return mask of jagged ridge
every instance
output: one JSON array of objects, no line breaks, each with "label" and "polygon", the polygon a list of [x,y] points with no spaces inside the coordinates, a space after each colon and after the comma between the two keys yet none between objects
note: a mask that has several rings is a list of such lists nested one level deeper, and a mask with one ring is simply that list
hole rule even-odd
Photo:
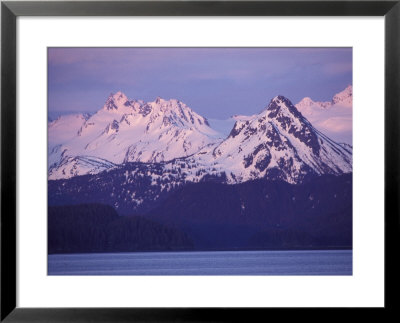
[{"label": "jagged ridge", "polygon": [[[119,92],[110,96],[101,110],[87,118],[80,117],[62,117],[49,124],[49,179],[67,178],[102,171],[106,169],[98,167],[92,170],[75,168],[67,163],[77,157],[89,156],[106,160],[113,164],[120,164],[128,162],[161,162],[184,156],[189,156],[209,144],[221,141],[219,134],[210,128],[207,120],[193,111],[183,103],[177,100],[165,100],[158,98],[153,102],[148,102],[129,100],[123,93]],[[70,123],[71,118],[75,121],[69,128],[64,127],[62,135],[58,132],[61,125]]]}]

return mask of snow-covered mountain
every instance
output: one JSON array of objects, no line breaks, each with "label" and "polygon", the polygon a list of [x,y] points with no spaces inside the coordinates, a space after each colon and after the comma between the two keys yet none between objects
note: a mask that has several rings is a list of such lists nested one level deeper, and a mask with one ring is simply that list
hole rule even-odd
[{"label": "snow-covered mountain", "polygon": [[257,115],[237,121],[228,137],[220,143],[207,146],[194,155],[165,164],[165,169],[170,170],[182,168],[182,161],[190,167],[185,167],[185,179],[189,181],[198,182],[206,175],[225,177],[227,183],[238,183],[259,178],[281,179],[290,183],[300,183],[304,177],[310,174],[337,174],[348,173],[352,171],[352,147],[338,144],[316,129],[311,124],[295,107],[288,99],[282,96],[277,96],[272,100],[264,111]]},{"label": "snow-covered mountain", "polygon": [[[167,101],[159,98],[153,102],[130,101],[120,92],[109,97],[104,107],[92,116],[72,116],[68,118],[60,118],[49,125],[49,154],[49,179],[67,178],[87,174],[97,174],[103,171],[119,168],[124,169],[124,164],[142,162],[141,166],[131,172],[131,167],[124,176],[127,181],[148,177],[153,184],[160,183],[167,189],[186,182],[198,182],[208,178],[216,178],[220,181],[232,184],[259,178],[280,179],[290,183],[299,183],[308,175],[335,174],[348,173],[352,171],[352,146],[337,143],[321,132],[286,98],[282,96],[275,97],[260,114],[249,116],[232,116],[235,123],[226,139],[221,139],[219,133],[211,128],[206,119],[197,114],[178,100]],[[338,102],[346,102],[347,95],[336,95]],[[338,104],[331,104],[330,109]]]},{"label": "snow-covered mountain", "polygon": [[320,131],[324,133],[334,140],[339,142],[343,142],[352,145],[352,110],[353,92],[352,87],[350,84],[342,91],[333,96],[332,100],[324,102],[314,101],[308,97],[303,98],[300,102],[296,104],[296,108]]},{"label": "snow-covered mountain", "polygon": [[49,138],[49,179],[66,178],[89,173],[95,173],[108,169],[113,165],[129,162],[160,162],[191,155],[208,145],[221,141],[220,134],[209,127],[208,120],[196,113],[183,103],[177,100],[166,100],[159,98],[152,102],[129,100],[122,92],[110,95],[102,109],[90,116],[79,115],[63,116],[50,123],[48,128]]},{"label": "snow-covered mountain", "polygon": [[[304,98],[294,106],[319,130],[335,141],[352,145],[352,86],[350,85],[342,91],[334,95],[330,101],[315,101],[308,97]],[[248,120],[255,116],[234,115],[229,118],[224,120],[212,119],[208,119],[211,127],[224,135],[228,136],[236,121],[244,120]]]}]

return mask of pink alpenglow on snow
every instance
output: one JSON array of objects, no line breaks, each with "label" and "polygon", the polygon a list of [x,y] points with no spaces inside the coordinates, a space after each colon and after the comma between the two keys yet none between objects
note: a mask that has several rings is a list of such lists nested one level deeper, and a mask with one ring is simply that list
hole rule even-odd
[{"label": "pink alpenglow on snow", "polygon": [[306,97],[296,104],[297,109],[319,130],[327,135],[336,141],[352,145],[352,108],[353,96],[352,85],[348,85],[346,89],[333,96],[332,100],[324,102],[314,101],[310,98]]},{"label": "pink alpenglow on snow", "polygon": [[[67,178],[88,173],[96,173],[109,168],[113,165],[128,162],[163,162],[179,157],[190,156],[208,145],[213,144],[222,140],[221,135],[209,126],[207,119],[197,114],[182,102],[174,99],[166,100],[159,98],[151,102],[129,100],[121,91],[115,94],[111,94],[102,108],[87,118],[81,115],[69,116],[62,116],[48,125],[49,139],[49,155],[50,179]],[[88,159],[97,166],[92,170],[86,168]],[[84,160],[85,167],[79,167]]]},{"label": "pink alpenglow on snow", "polygon": [[[184,173],[184,181],[199,182],[205,174],[213,176],[226,176],[226,183],[233,184],[260,178],[278,178],[290,183],[298,183],[310,172],[317,174],[339,174],[352,172],[352,148],[341,144],[327,136],[322,127],[332,121],[332,114],[341,111],[350,111],[346,116],[351,119],[351,87],[335,96],[332,102],[315,103],[309,98],[302,100],[299,111],[286,97],[277,96],[258,114],[249,116],[241,115],[232,116],[225,124],[223,133],[213,129],[213,123],[195,112],[179,100],[165,100],[159,97],[151,102],[130,100],[121,92],[110,95],[103,107],[91,116],[78,115],[61,117],[49,124],[49,179],[69,178],[80,175],[100,173],[130,162],[157,163],[165,170],[159,179],[154,173],[151,180],[166,180],[165,176],[171,177],[178,176],[177,181],[181,181]],[[316,127],[310,118],[318,116],[320,122],[316,122]],[[337,123],[336,128],[331,124],[330,131],[341,131],[336,129],[342,123]]]}]

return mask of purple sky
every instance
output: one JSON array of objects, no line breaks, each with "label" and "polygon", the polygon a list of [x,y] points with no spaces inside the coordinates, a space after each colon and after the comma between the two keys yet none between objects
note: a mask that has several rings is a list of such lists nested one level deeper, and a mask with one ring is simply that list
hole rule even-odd
[{"label": "purple sky", "polygon": [[352,83],[352,48],[346,48],[48,48],[48,59],[49,116],[55,116],[69,112],[94,112],[101,108],[109,94],[122,91],[131,99],[153,101],[158,96],[166,99],[175,98],[184,102],[195,111],[208,118],[225,119],[234,114],[242,114],[249,115],[260,112],[274,96],[280,94],[289,98],[294,104],[307,95],[314,100],[331,100],[332,96]]}]

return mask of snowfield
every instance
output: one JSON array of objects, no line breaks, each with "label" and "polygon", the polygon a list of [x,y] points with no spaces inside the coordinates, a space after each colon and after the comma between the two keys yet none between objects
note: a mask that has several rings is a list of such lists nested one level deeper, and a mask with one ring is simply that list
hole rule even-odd
[{"label": "snowfield", "polygon": [[351,84],[346,89],[334,96],[330,102],[322,102],[314,101],[310,98],[306,97],[296,104],[296,108],[312,123],[314,127],[336,141],[346,143],[352,145],[352,99],[353,95]]}]

